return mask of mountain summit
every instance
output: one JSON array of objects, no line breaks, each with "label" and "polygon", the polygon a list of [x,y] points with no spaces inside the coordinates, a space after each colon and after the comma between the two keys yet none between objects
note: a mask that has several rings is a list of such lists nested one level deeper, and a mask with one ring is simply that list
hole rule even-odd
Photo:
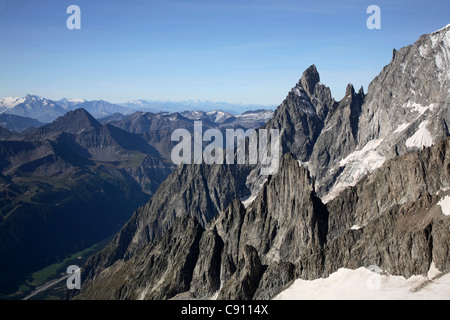
[{"label": "mountain summit", "polygon": [[98,129],[103,126],[89,113],[83,108],[80,108],[73,111],[67,112],[64,116],[57,118],[54,122],[44,127],[54,129],[74,134],[78,134],[84,131],[88,131],[94,129]]},{"label": "mountain summit", "polygon": [[299,83],[305,90],[311,96],[314,92],[315,86],[320,82],[320,78],[319,74],[315,65],[311,65],[308,69],[305,70],[299,82]]},{"label": "mountain summit", "polygon": [[59,105],[54,101],[39,96],[27,94],[24,98],[8,98],[0,99],[0,113],[4,113],[27,117],[39,120],[40,122],[47,123],[52,121],[59,116],[64,115],[66,111]]}]

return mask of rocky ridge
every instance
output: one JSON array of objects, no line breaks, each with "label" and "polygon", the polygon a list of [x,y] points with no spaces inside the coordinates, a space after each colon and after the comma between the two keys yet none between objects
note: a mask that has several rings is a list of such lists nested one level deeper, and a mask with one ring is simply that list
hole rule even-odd
[{"label": "rocky ridge", "polygon": [[[184,216],[176,219],[172,227],[161,237],[150,243],[128,260],[120,259],[97,275],[93,283],[83,290],[78,299],[166,299],[175,298],[264,299],[271,298],[295,278],[314,279],[326,276],[342,267],[351,268],[378,266],[391,274],[409,276],[419,274],[426,274],[433,261],[439,270],[447,270],[450,266],[450,218],[445,216],[437,203],[449,194],[449,184],[450,138],[424,151],[393,159],[370,177],[371,183],[362,180],[353,189],[354,197],[342,194],[325,206],[317,197],[308,170],[302,166],[289,153],[283,158],[279,172],[267,181],[252,204],[246,208],[236,199],[204,228],[195,219]],[[404,200],[387,207],[371,206],[374,210],[368,212],[358,207],[374,198],[384,199],[386,189],[376,189],[376,184],[391,186],[398,183],[398,189],[389,194],[396,194]],[[406,195],[398,194],[401,183],[413,183],[430,176],[436,168],[448,168],[441,172],[441,179],[428,188],[419,187]],[[385,174],[395,166],[401,166],[400,177]],[[160,272],[161,277],[150,277],[147,272]],[[348,224],[364,221],[364,226],[353,227]]]}]

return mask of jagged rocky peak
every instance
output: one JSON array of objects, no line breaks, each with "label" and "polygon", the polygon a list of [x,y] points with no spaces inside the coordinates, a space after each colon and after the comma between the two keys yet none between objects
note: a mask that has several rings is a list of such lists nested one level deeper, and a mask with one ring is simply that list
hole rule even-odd
[{"label": "jagged rocky peak", "polygon": [[364,98],[365,96],[364,90],[363,86],[361,86],[358,92],[358,96],[359,95]]},{"label": "jagged rocky peak", "polygon": [[314,90],[316,86],[320,81],[320,76],[315,65],[314,64],[309,67],[309,68],[305,70],[299,82],[299,83],[311,96],[314,92]]},{"label": "jagged rocky peak", "polygon": [[[450,30],[448,26],[433,33],[423,35],[412,45],[402,48],[396,52],[392,60],[370,84],[366,102],[363,108],[363,114],[361,118],[361,123],[366,129],[359,134],[360,141],[363,145],[372,140],[393,134],[409,133],[414,134],[415,131],[407,132],[411,129],[419,129],[419,125],[441,109],[449,105],[450,91]],[[443,127],[437,123],[431,121],[421,126],[428,129]],[[430,136],[439,135],[439,139],[445,138],[444,134],[432,131]],[[406,151],[405,146],[401,146],[400,153]],[[429,147],[432,144],[424,144]]]},{"label": "jagged rocky peak", "polygon": [[353,85],[352,84],[348,84],[346,90],[346,94],[344,95],[349,96],[353,96],[355,94],[355,90]]},{"label": "jagged rocky peak", "polygon": [[315,113],[321,120],[325,120],[327,116],[329,111],[332,107],[335,102],[332,97],[331,90],[326,86],[320,82],[320,76],[318,70],[314,64],[307,68],[303,73],[301,78],[297,84],[292,90],[291,92],[301,96],[302,92],[307,96],[310,102],[314,107]]},{"label": "jagged rocky peak", "polygon": [[361,86],[357,93],[353,85],[354,84],[349,83],[346,88],[346,90],[345,94],[343,98],[339,103],[341,103],[346,99],[350,98],[354,100],[355,99],[360,99],[362,104],[365,97],[364,88]]},{"label": "jagged rocky peak", "polygon": [[[301,78],[296,85],[291,91],[291,93],[302,97],[303,95],[307,97],[313,105],[316,110],[318,106],[317,102],[325,103],[330,101],[326,100],[332,100],[331,93],[328,87],[324,86],[320,81],[320,76],[318,71],[315,65],[312,65],[304,71]],[[318,100],[320,101],[315,101],[317,98],[322,98]]]},{"label": "jagged rocky peak", "polygon": [[350,108],[351,112],[356,113],[356,114],[351,115],[355,118],[359,118],[359,117],[361,110],[361,106],[363,105],[365,96],[363,88],[361,87],[357,94],[354,87],[352,84],[348,84],[346,88],[346,92],[344,98],[338,103],[335,105],[339,108]]},{"label": "jagged rocky peak", "polygon": [[303,74],[301,78],[288,94],[286,98],[276,110],[272,119],[267,122],[265,127],[269,129],[280,129],[282,154],[289,152],[293,153],[298,160],[307,161],[310,156],[315,142],[319,136],[323,126],[326,117],[334,102],[331,96],[331,92],[329,88],[320,83],[320,77],[316,68],[313,64]]},{"label": "jagged rocky peak", "polygon": [[97,129],[102,127],[101,123],[99,122],[83,108],[80,108],[73,111],[67,112],[64,116],[60,117],[46,127],[60,130],[65,132],[74,134],[78,134],[84,131],[88,131],[93,129]]}]

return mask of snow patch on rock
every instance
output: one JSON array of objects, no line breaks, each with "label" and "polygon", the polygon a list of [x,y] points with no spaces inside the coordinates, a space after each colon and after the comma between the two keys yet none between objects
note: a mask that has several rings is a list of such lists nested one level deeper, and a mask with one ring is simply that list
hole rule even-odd
[{"label": "snow patch on rock", "polygon": [[367,174],[373,173],[376,169],[380,168],[386,161],[386,157],[377,149],[385,139],[376,139],[368,142],[363,148],[352,153],[339,162],[340,167],[345,167],[337,182],[329,194],[322,199],[325,204],[333,199],[343,190],[351,186],[354,186],[361,178]]},{"label": "snow patch on rock", "polygon": [[437,205],[441,206],[442,212],[444,215],[449,216],[450,214],[450,196],[446,196],[437,203]]},{"label": "snow patch on rock", "polygon": [[405,145],[410,148],[419,148],[428,147],[432,145],[433,145],[433,138],[431,134],[427,128],[428,122],[428,120],[424,120],[419,126],[419,129],[409,138],[406,140]]}]

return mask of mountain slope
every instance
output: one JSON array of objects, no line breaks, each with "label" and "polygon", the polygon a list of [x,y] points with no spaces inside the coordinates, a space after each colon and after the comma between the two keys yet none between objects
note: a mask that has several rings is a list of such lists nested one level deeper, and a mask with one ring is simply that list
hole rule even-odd
[{"label": "mountain slope", "polygon": [[203,131],[210,129],[219,129],[225,137],[226,129],[236,129],[241,128],[245,130],[250,129],[258,128],[265,124],[273,113],[269,110],[259,110],[235,116],[219,111],[206,112],[198,111],[186,111],[182,113],[165,113],[137,112],[127,116],[119,117],[116,119],[106,119],[103,123],[112,125],[132,133],[143,134],[144,139],[151,145],[155,147],[162,156],[171,161],[171,151],[177,143],[171,140],[172,132],[178,129],[185,129],[190,132],[194,132],[194,121],[201,121],[202,125]]},{"label": "mountain slope", "polygon": [[0,127],[0,140],[5,140],[10,138],[13,134],[12,132],[11,132],[7,129],[3,127]]},{"label": "mountain slope", "polygon": [[[259,256],[266,255],[267,261],[283,259],[287,261],[293,260],[307,246],[323,246],[326,231],[321,226],[326,220],[326,213],[319,199],[314,197],[311,180],[306,169],[299,167],[299,163],[289,155],[282,160],[280,172],[269,181],[252,207],[246,210],[239,201],[233,201],[230,206],[204,227],[191,218],[187,221],[186,215],[181,215],[163,236],[147,244],[129,258],[119,259],[110,267],[101,272],[102,275],[83,291],[82,297],[91,299],[104,298],[103,292],[108,292],[108,298],[119,299],[135,299],[139,297],[147,299],[167,299],[185,291],[193,284],[204,295],[210,295],[219,289],[219,283],[224,284],[218,297],[224,297],[250,299],[253,293],[241,287],[236,278],[241,265],[243,269],[250,268],[250,277],[257,277],[262,270]],[[180,271],[171,264],[160,263],[149,257],[154,255],[172,261],[176,265],[187,267]],[[172,241],[190,245],[185,258],[178,256],[178,245]],[[164,277],[156,279],[149,274],[143,274],[141,270],[153,270]],[[292,206],[288,214],[281,209],[294,200],[299,206]],[[245,262],[248,258],[259,261],[259,268]],[[124,274],[135,278],[131,283],[120,275]],[[273,197],[274,192],[283,193],[283,197]],[[186,279],[182,286],[179,285],[179,278]],[[166,291],[168,287],[177,287],[177,290]],[[292,220],[298,220],[299,224],[292,224]],[[211,264],[215,265],[215,271],[210,269]],[[163,249],[167,254],[158,255]],[[140,260],[139,269],[134,268]],[[240,291],[241,295],[236,297],[236,291]],[[181,273],[173,278],[172,273]],[[128,289],[122,290],[125,285]]]},{"label": "mountain slope", "polygon": [[4,113],[5,114],[0,114],[0,126],[1,126],[11,131],[16,132],[22,132],[26,129],[32,127],[39,127],[45,124],[36,120],[31,118],[18,116]]},{"label": "mountain slope", "polygon": [[25,279],[27,274],[55,262],[66,255],[83,249],[114,234],[130,217],[133,211],[147,202],[150,196],[173,169],[172,164],[164,160],[141,136],[133,134],[112,126],[103,126],[86,111],[82,109],[77,109],[40,128],[29,130],[25,136],[8,136],[0,141],[0,232],[1,236],[0,257],[1,282],[2,294],[11,293]]},{"label": "mountain slope", "polygon": [[312,66],[303,73],[302,77],[295,87],[289,92],[287,97],[275,112],[273,117],[267,123],[264,127],[272,129],[279,129],[281,138],[281,155],[289,152],[293,153],[299,161],[307,161],[311,155],[314,145],[324,126],[323,122],[332,101],[330,90],[320,83],[320,78],[316,68],[313,64]]},{"label": "mountain slope", "polygon": [[120,259],[129,260],[155,239],[163,235],[173,224],[176,219],[187,215],[199,221],[200,225],[204,226],[233,200],[240,196],[239,192],[242,188],[249,170],[246,166],[220,165],[209,166],[195,165],[185,165],[177,168],[160,186],[155,194],[146,205],[138,209],[131,218],[106,247],[106,248],[94,256],[90,258],[83,269],[83,276],[86,286],[99,273],[112,265],[115,261]]}]

